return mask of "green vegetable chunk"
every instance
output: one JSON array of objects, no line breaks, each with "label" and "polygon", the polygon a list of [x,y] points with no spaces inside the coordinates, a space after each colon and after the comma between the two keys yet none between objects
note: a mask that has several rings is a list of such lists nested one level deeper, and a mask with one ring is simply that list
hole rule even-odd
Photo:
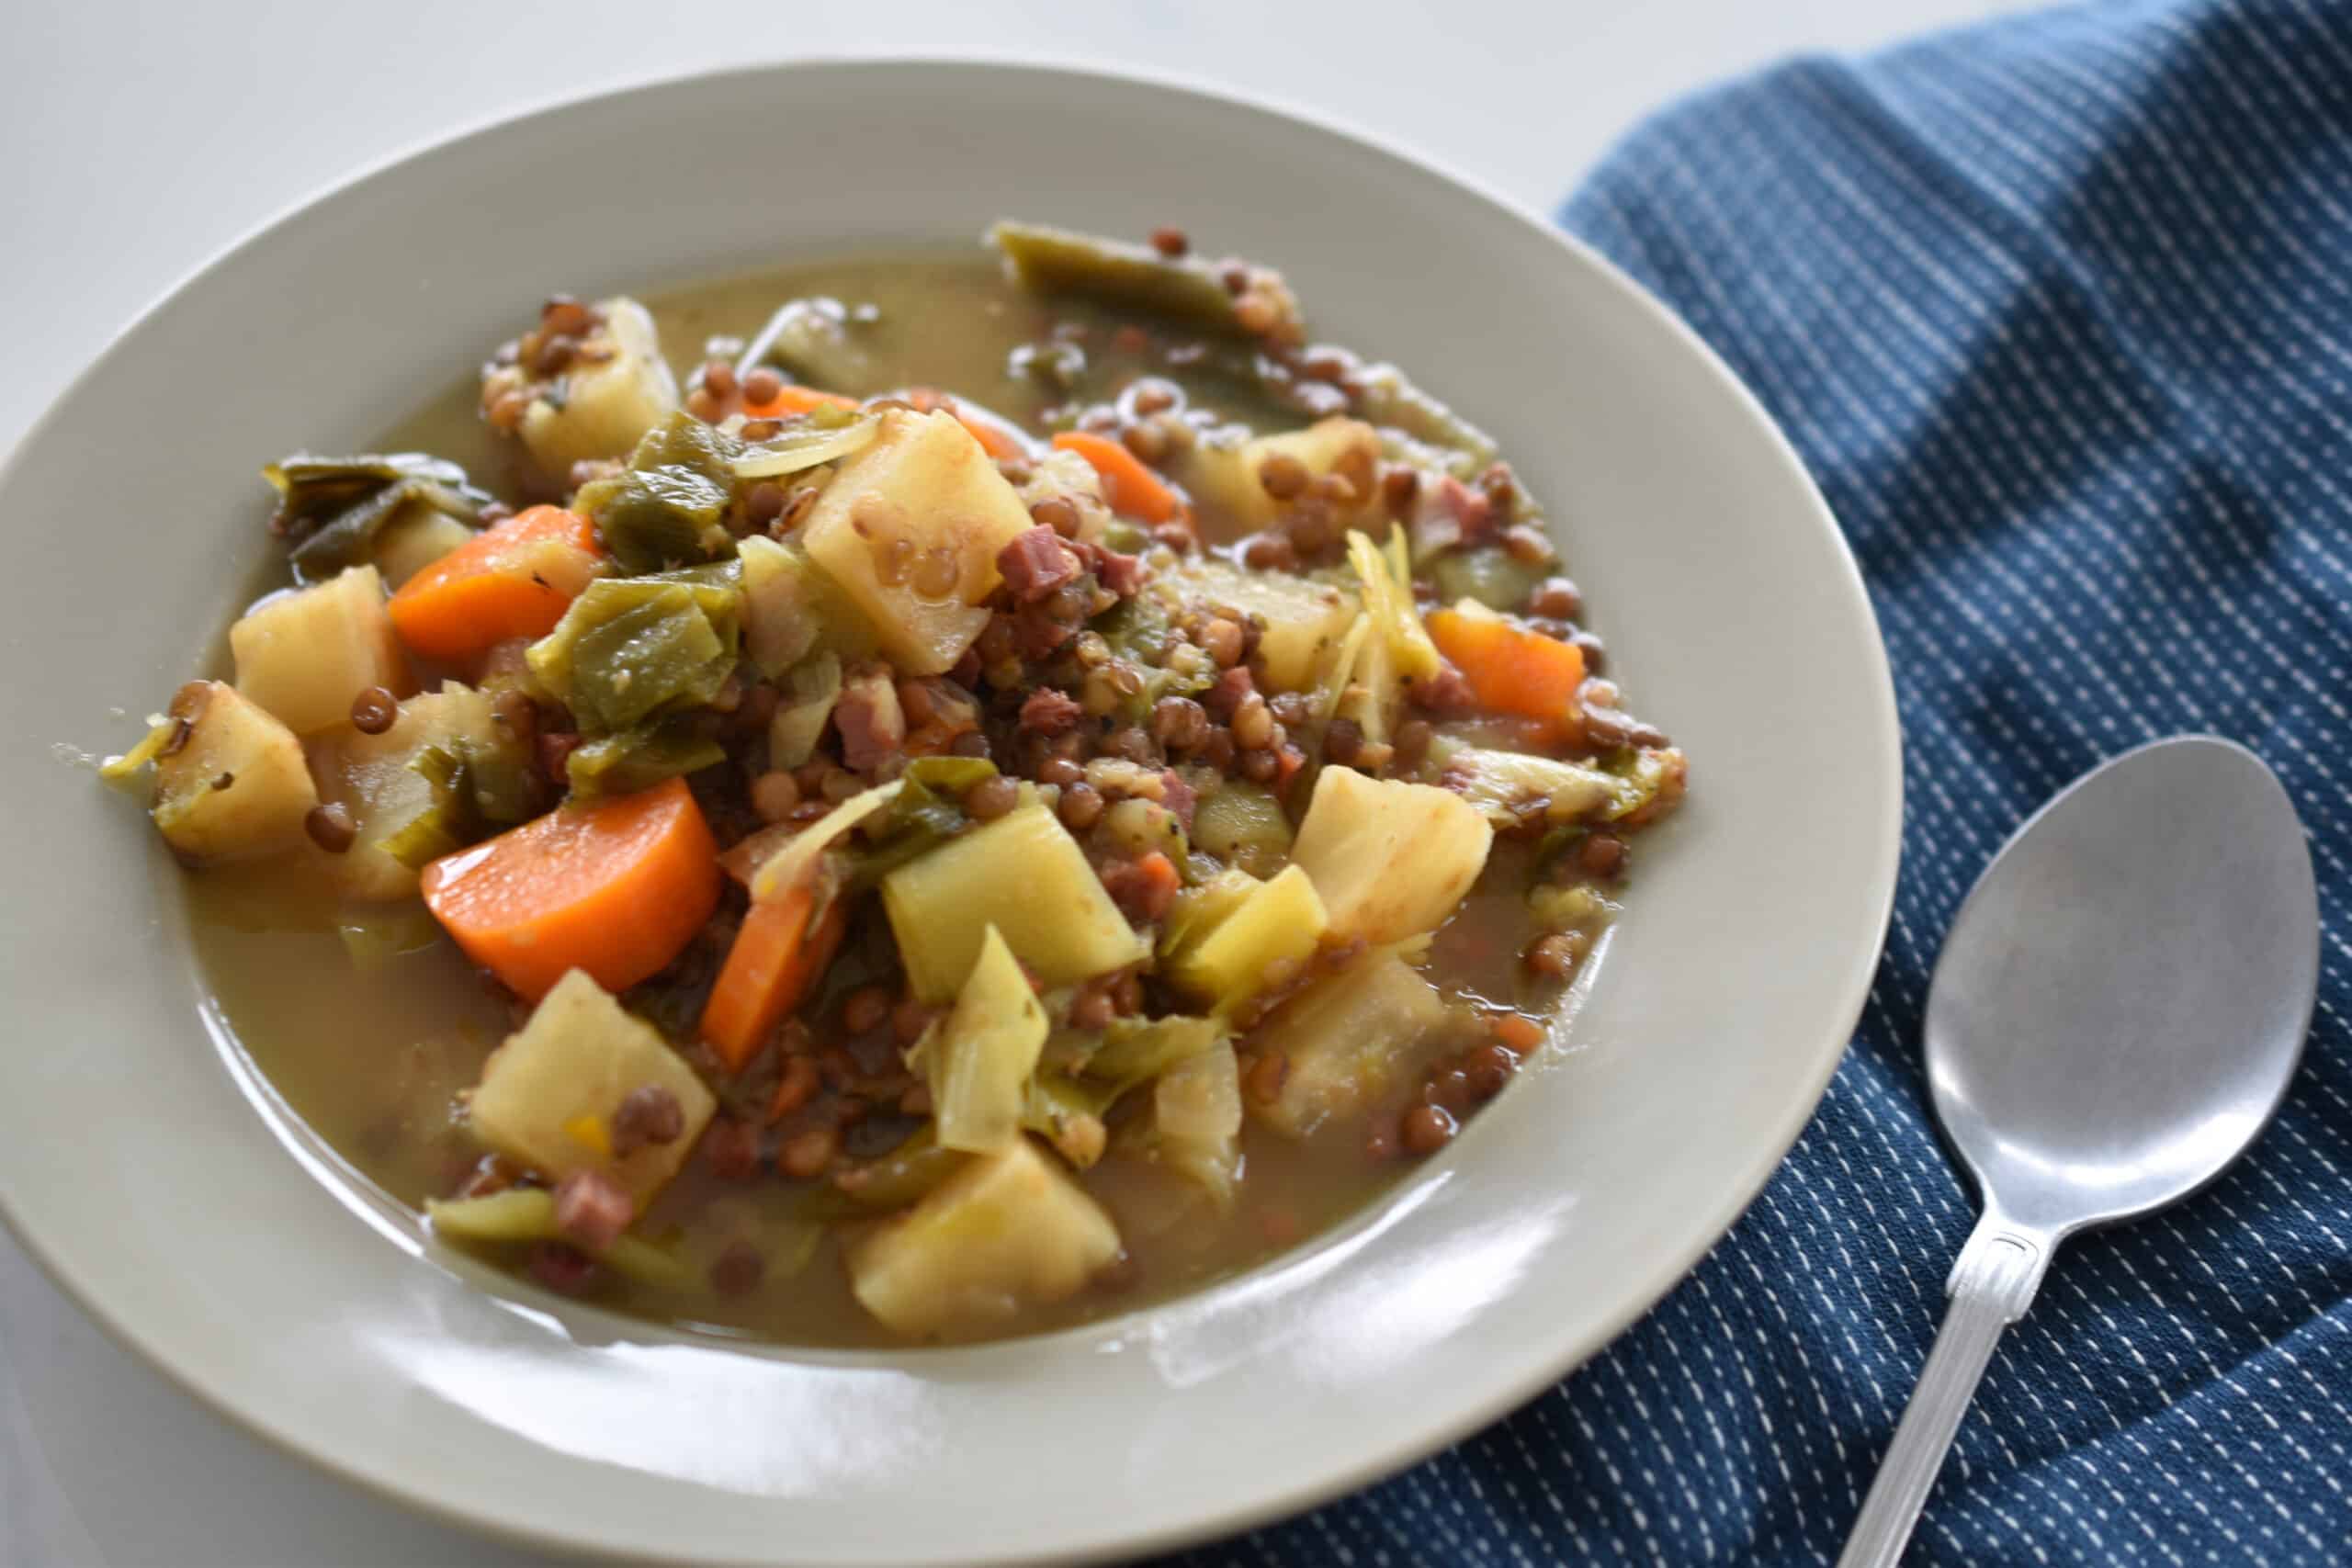
[{"label": "green vegetable chunk", "polygon": [[1144,311],[1197,330],[1238,337],[1250,336],[1238,316],[1235,299],[1210,264],[1197,260],[1169,261],[1148,248],[1050,227],[1003,220],[991,227],[989,238],[1005,257],[1013,276],[1022,287],[1042,294],[1071,294],[1116,307]]},{"label": "green vegetable chunk", "polygon": [[596,580],[574,601],[554,630],[529,649],[527,659],[533,673],[571,708],[584,735],[602,736],[627,730],[650,718],[705,705],[717,694],[736,664],[741,602],[730,564],[641,578]]},{"label": "green vegetable chunk", "polygon": [[439,516],[469,532],[491,496],[471,485],[462,467],[418,452],[334,457],[298,454],[265,467],[262,473],[280,495],[271,528],[289,540],[289,559],[298,583],[323,582],[348,568],[375,561],[392,576],[391,562],[375,553],[379,542],[389,546],[392,537]]},{"label": "green vegetable chunk", "polygon": [[1020,1136],[1028,1081],[1047,1035],[1046,1017],[1024,973],[997,928],[989,926],[979,954],[951,1013],[925,1046],[938,1141],[944,1147],[976,1153],[993,1153],[1012,1145]]}]

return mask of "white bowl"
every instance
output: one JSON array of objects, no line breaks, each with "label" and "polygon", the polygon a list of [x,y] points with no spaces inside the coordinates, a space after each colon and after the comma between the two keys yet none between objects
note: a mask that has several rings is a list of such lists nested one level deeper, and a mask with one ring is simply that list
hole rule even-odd
[{"label": "white bowl", "polygon": [[[1752,1199],[1813,1111],[1862,1002],[1889,908],[1898,848],[1900,768],[1891,682],[1858,574],[1815,490],[1757,403],[1684,328],[1605,263],[1535,220],[1398,154],[1256,106],[1100,73],[899,62],[775,68],[664,84],[557,107],[459,138],[347,184],[223,254],[122,335],[31,433],[0,479],[10,570],[0,588],[6,649],[0,975],[15,1020],[0,1065],[0,1213],[88,1312],[220,1410],[336,1472],[489,1531],[643,1560],[960,1562],[1138,1551],[1245,1526],[1375,1479],[1508,1410],[1594,1352],[1677,1281]],[[1493,432],[1555,513],[1566,556],[1638,705],[1692,755],[1691,802],[1655,840],[1562,1059],[1529,1075],[1374,1213],[1232,1284],[1095,1327],[976,1348],[880,1355],[764,1349],[683,1336],[550,1299],[433,1251],[407,1213],[345,1178],[203,1016],[171,863],[135,809],[52,749],[121,750],[145,713],[211,649],[266,540],[255,465],[288,449],[357,446],[471,362],[544,292],[654,286],[816,252],[977,234],[1000,213],[1132,234],[1166,221],[1285,270],[1324,335],[1394,359]]]}]

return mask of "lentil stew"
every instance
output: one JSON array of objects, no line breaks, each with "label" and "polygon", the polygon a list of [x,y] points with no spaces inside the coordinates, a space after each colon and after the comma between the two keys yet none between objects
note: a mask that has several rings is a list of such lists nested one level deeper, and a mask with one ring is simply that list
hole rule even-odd
[{"label": "lentil stew", "polygon": [[472,379],[361,457],[292,456],[267,467],[285,569],[228,633],[233,679],[190,681],[110,777],[153,773],[151,813],[187,874],[202,963],[221,1014],[288,1104],[361,1175],[424,1211],[442,1239],[557,1290],[657,1319],[798,1343],[883,1345],[1034,1332],[1191,1289],[1252,1265],[1356,1210],[1506,1088],[1617,908],[1643,833],[1681,797],[1683,754],[1625,707],[1529,492],[1488,438],[1390,367],[1309,339],[1298,300],[1270,268],[1202,257],[1171,228],[1136,246],[1010,222],[990,233],[996,254],[858,259],[631,299],[550,299]]}]

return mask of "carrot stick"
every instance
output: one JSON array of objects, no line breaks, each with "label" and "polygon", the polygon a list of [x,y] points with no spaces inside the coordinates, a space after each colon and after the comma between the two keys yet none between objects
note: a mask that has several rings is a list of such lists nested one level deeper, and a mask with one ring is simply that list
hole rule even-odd
[{"label": "carrot stick", "polygon": [[741,412],[747,418],[759,419],[783,418],[809,412],[820,407],[829,406],[855,409],[861,405],[856,399],[797,385],[787,384],[781,389],[775,397],[763,403],[753,404],[747,400]]},{"label": "carrot stick", "polygon": [[1490,710],[1555,721],[1567,719],[1576,710],[1577,693],[1585,676],[1584,652],[1575,645],[1514,625],[1487,611],[1460,608],[1434,610],[1424,620],[1436,647],[1462,671],[1479,705]]},{"label": "carrot stick", "polygon": [[798,886],[775,901],[752,903],[707,1001],[698,1027],[699,1036],[718,1052],[731,1071],[741,1071],[774,1028],[800,1000],[831,962],[845,926],[844,902],[834,898],[811,930],[809,920],[815,903],[814,889]]},{"label": "carrot stick", "polygon": [[619,991],[664,969],[707,920],[717,905],[721,878],[714,839],[684,781],[674,778],[648,790],[584,808],[562,807],[480,844],[430,863],[422,874],[425,904],[468,955],[527,999],[537,1000],[570,969],[581,968],[607,991]]},{"label": "carrot stick", "polygon": [[477,656],[495,643],[515,637],[537,637],[551,630],[596,571],[602,558],[593,525],[584,517],[554,506],[537,506],[493,525],[414,574],[390,601],[389,614],[403,643],[421,655],[455,662]]},{"label": "carrot stick", "polygon": [[1185,511],[1176,492],[1119,443],[1091,433],[1071,431],[1056,434],[1051,444],[1057,449],[1075,451],[1095,468],[1103,482],[1105,496],[1114,512],[1156,525],[1179,517]]}]

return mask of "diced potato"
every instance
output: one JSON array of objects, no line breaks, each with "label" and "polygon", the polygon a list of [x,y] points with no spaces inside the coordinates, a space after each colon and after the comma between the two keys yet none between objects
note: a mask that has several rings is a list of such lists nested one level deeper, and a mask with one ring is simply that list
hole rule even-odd
[{"label": "diced potato", "polygon": [[1273,1102],[1253,1107],[1260,1119],[1286,1136],[1305,1137],[1328,1120],[1358,1113],[1390,1088],[1407,1052],[1451,1021],[1450,1007],[1430,983],[1393,953],[1383,953],[1344,972],[1319,981],[1286,1002],[1257,1030],[1250,1043],[1261,1052],[1282,1054],[1289,1065]]},{"label": "diced potato", "polygon": [[1381,455],[1380,437],[1371,425],[1344,416],[1331,416],[1302,430],[1257,437],[1235,446],[1198,446],[1181,464],[1176,473],[1198,503],[1247,532],[1266,527],[1274,521],[1280,508],[1259,477],[1266,460],[1280,454],[1301,462],[1310,478],[1320,478],[1346,463],[1369,474]]},{"label": "diced potato", "polygon": [[881,882],[885,907],[911,985],[924,1001],[945,1002],[956,996],[978,955],[987,926],[1001,927],[1012,952],[1046,987],[1068,984],[1141,961],[1150,951],[1112,901],[1076,841],[1045,806],[1030,803],[893,871]]},{"label": "diced potato", "polygon": [[191,682],[178,689],[167,718],[189,728],[178,748],[157,757],[152,816],[167,841],[184,859],[202,863],[266,854],[292,848],[305,840],[304,818],[319,802],[300,741],[285,725],[234,689],[219,682]]},{"label": "diced potato", "polygon": [[[490,1055],[468,1106],[471,1127],[484,1144],[553,1181],[582,1168],[601,1168],[631,1193],[640,1211],[675,1174],[715,1111],[716,1100],[710,1090],[652,1026],[628,1013],[582,970],[571,970],[539,1002],[526,1024]],[[628,1094],[645,1086],[669,1090],[684,1112],[684,1130],[676,1139],[615,1156],[610,1140],[613,1119]]]},{"label": "diced potato", "polygon": [[1214,559],[1186,561],[1164,579],[1171,591],[1193,602],[1230,608],[1262,619],[1265,628],[1257,651],[1265,689],[1277,692],[1312,689],[1327,671],[1361,607],[1355,595],[1330,585],[1287,575],[1245,572]]},{"label": "diced potato", "polygon": [[1554,821],[1568,821],[1614,799],[1620,794],[1621,781],[1595,767],[1532,754],[1465,746],[1453,753],[1445,764],[1448,774],[1463,777],[1462,796],[1498,829],[1519,820],[1519,810],[1538,800],[1548,802],[1544,814]]},{"label": "diced potato", "polygon": [[996,1153],[1019,1140],[1027,1098],[1027,1085],[1049,1031],[1046,1013],[1020,964],[996,926],[988,927],[979,954],[951,1013],[927,1045],[937,1140],[942,1146],[977,1153]]},{"label": "diced potato", "polygon": [[560,396],[550,396],[556,384],[532,388],[536,394],[523,418],[519,433],[537,463],[551,478],[562,479],[577,460],[627,457],[642,435],[680,406],[674,378],[662,355],[653,318],[643,305],[624,296],[599,302],[605,327],[582,345],[586,352],[611,351],[600,364],[582,355],[560,375]]},{"label": "diced potato", "polygon": [[347,569],[330,581],[306,589],[287,591],[262,600],[232,626],[230,636],[239,691],[301,736],[347,724],[353,701],[365,689],[379,685],[399,694],[410,689],[407,670],[386,609],[380,574],[373,564]]},{"label": "diced potato", "polygon": [[854,1246],[847,1258],[854,1293],[861,1303],[888,1326],[904,1334],[953,1336],[985,1331],[1029,1307],[1067,1299],[1118,1256],[1121,1243],[1110,1217],[1071,1178],[1025,1137],[1000,1153],[976,1156],[907,1214]]},{"label": "diced potato", "polygon": [[1221,1210],[1229,1205],[1242,1164],[1238,1137],[1244,1114],[1237,1053],[1229,1040],[1170,1067],[1154,1085],[1151,1149],[1155,1157],[1206,1191]]},{"label": "diced potato", "polygon": [[1336,933],[1384,945],[1432,930],[1451,915],[1478,876],[1491,845],[1494,830],[1471,805],[1450,791],[1424,784],[1374,779],[1347,767],[1324,767],[1294,845],[1294,862],[1312,879]]},{"label": "diced potato", "polygon": [[1001,580],[996,558],[1011,538],[1034,525],[1023,502],[977,441],[951,414],[890,410],[876,440],[847,460],[817,500],[801,531],[809,555],[868,615],[884,650],[905,674],[937,674],[951,669],[988,622],[984,601]]},{"label": "diced potato", "polygon": [[326,858],[337,886],[347,897],[389,902],[416,894],[420,874],[390,855],[382,843],[434,805],[433,785],[409,764],[424,748],[435,745],[455,755],[469,738],[489,736],[493,723],[489,694],[447,682],[439,692],[413,696],[401,705],[392,727],[373,736],[348,726],[313,739],[310,751],[322,798],[343,804],[353,815],[357,834],[350,850]]},{"label": "diced potato", "polygon": [[1204,937],[1262,886],[1260,878],[1241,869],[1228,869],[1207,881],[1178,892],[1159,929],[1159,950],[1165,961]]},{"label": "diced potato", "polygon": [[862,613],[796,541],[784,543],[755,534],[736,543],[741,568],[744,648],[763,676],[776,680],[810,654],[822,651],[852,662],[870,657],[876,647],[873,630]]},{"label": "diced potato", "polygon": [[431,506],[412,503],[401,517],[387,525],[373,543],[371,556],[387,587],[395,591],[414,574],[474,537],[476,531],[452,516]]},{"label": "diced potato", "polygon": [[1295,863],[1251,891],[1218,920],[1186,942],[1170,958],[1164,972],[1172,984],[1202,1001],[1224,1008],[1245,1000],[1263,987],[1268,969],[1283,961],[1304,961],[1315,949],[1329,922],[1324,905],[1306,872]]}]

